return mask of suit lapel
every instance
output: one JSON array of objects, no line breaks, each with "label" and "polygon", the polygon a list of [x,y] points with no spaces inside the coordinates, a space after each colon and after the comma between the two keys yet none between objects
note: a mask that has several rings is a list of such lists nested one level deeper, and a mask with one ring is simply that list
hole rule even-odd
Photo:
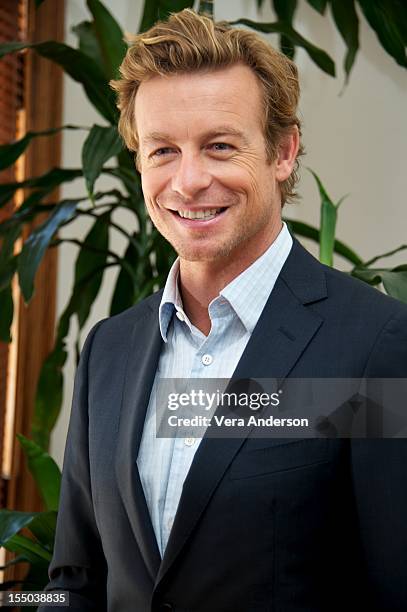
[{"label": "suit lapel", "polygon": [[[287,376],[323,322],[321,317],[304,305],[323,299],[327,295],[325,277],[322,266],[294,239],[294,245],[233,375],[232,380],[252,378],[275,378],[282,379]],[[197,451],[185,482],[179,505],[163,560],[156,581],[156,588],[166,574],[195,528],[211,497],[228,467],[244,442],[244,438],[228,438],[218,439],[204,437]]]},{"label": "suit lapel", "polygon": [[158,323],[158,307],[161,296],[160,292],[150,298],[150,302],[145,308],[145,312],[136,319],[134,326],[126,371],[121,410],[116,463],[116,473],[120,492],[132,527],[142,555],[153,581],[157,574],[161,559],[143,490],[136,462],[145,418],[162,344]]}]

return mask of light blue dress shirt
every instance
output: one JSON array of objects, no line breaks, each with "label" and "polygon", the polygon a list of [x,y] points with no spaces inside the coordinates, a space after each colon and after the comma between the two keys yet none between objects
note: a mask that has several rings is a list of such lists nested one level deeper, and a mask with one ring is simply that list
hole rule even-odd
[{"label": "light blue dress shirt", "polygon": [[156,438],[155,398],[158,380],[162,378],[217,378],[230,379],[244,350],[291,249],[293,241],[285,223],[281,231],[267,251],[237,277],[231,281],[209,305],[208,309],[211,323],[210,333],[206,336],[190,322],[184,310],[178,286],[179,258],[174,262],[167,279],[159,309],[159,322],[161,334],[164,341],[146,415],[137,463],[146,500],[160,552],[163,557],[181,495],[183,485],[200,442],[200,438]]}]

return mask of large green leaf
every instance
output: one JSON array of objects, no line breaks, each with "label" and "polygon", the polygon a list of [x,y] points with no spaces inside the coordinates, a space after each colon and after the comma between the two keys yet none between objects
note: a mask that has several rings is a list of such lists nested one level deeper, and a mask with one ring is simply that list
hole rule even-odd
[{"label": "large green leaf", "polygon": [[321,181],[314,171],[309,169],[311,173],[314,177],[317,183],[320,195],[320,261],[326,265],[333,266],[333,257],[335,240],[335,236],[337,217],[337,210],[343,198],[335,205],[328,195]]},{"label": "large green leaf", "polygon": [[331,8],[334,19],[338,29],[347,47],[347,51],[344,62],[344,67],[346,75],[346,80],[348,80],[350,72],[353,66],[359,46],[359,22],[355,7],[355,0],[331,0]]},{"label": "large green leaf", "polygon": [[13,164],[24,152],[32,139],[39,137],[54,135],[62,130],[72,130],[85,129],[78,126],[70,125],[66,125],[58,128],[55,128],[43,131],[33,132],[27,132],[24,137],[13,143],[1,145],[0,148],[0,170],[3,170]]},{"label": "large green leaf", "polygon": [[[57,514],[55,511],[47,512],[24,512],[5,509],[0,511],[0,546],[5,546],[10,539],[17,534],[24,528],[28,528],[42,547],[52,552],[55,535]],[[16,562],[21,562],[21,558]]]},{"label": "large green leaf", "polygon": [[97,64],[88,56],[80,51],[62,43],[54,41],[47,41],[38,43],[16,42],[7,43],[0,45],[0,58],[7,54],[28,48],[32,49],[42,56],[53,61],[62,67],[64,71],[76,81],[82,84],[89,100],[100,113],[103,117],[113,124],[117,123],[118,116],[118,112],[115,105],[115,96],[113,91],[109,86],[104,74]]},{"label": "large green leaf", "polygon": [[67,357],[67,352],[64,341],[69,329],[69,317],[60,317],[59,328],[65,328],[61,334],[62,337],[57,339],[56,345],[43,364],[41,370],[36,392],[35,405],[35,409],[32,421],[31,434],[34,441],[43,449],[48,449],[50,433],[55,424],[61,408],[63,396],[63,370]]},{"label": "large green leaf", "polygon": [[6,261],[2,262],[0,256],[0,291],[8,287],[16,270],[17,266],[18,256],[13,256]]},{"label": "large green leaf", "polygon": [[0,548],[13,536],[19,532],[22,528],[27,526],[37,514],[36,512],[25,512],[3,509],[0,512]]},{"label": "large green leaf", "polygon": [[403,41],[405,46],[407,46],[407,8],[404,0],[391,0],[390,4],[390,8],[395,21],[396,21],[400,35]]},{"label": "large green leaf", "polygon": [[101,172],[104,164],[112,157],[118,155],[123,148],[123,144],[120,136],[115,126],[105,127],[94,125],[91,130],[83,146],[82,152],[83,174],[84,174],[89,195],[93,197],[94,184]]},{"label": "large green leaf", "polygon": [[147,0],[144,5],[144,9],[139,30],[141,33],[152,27],[157,20],[162,20],[167,18],[171,12],[178,12],[186,8],[192,8],[194,5],[194,0]]},{"label": "large green leaf", "polygon": [[155,254],[155,263],[157,271],[159,277],[166,277],[168,274],[170,268],[177,256],[171,244],[166,240],[163,237],[159,232],[154,229],[153,238],[152,249]]},{"label": "large green leaf", "polygon": [[383,286],[388,294],[395,298],[407,303],[407,266],[403,266],[392,270],[386,270],[381,273]]},{"label": "large green leaf", "polygon": [[[11,226],[7,233],[3,236],[0,251],[0,291],[8,287],[16,270],[17,265],[18,255],[14,255],[14,246],[15,242],[20,235],[20,227],[16,226]],[[4,312],[1,309],[0,312]]]},{"label": "large green leaf", "polygon": [[72,27],[72,30],[78,38],[80,51],[92,59],[99,67],[105,75],[106,79],[108,79],[108,75],[105,71],[105,67],[102,52],[96,34],[94,22],[84,21]]},{"label": "large green leaf", "polygon": [[323,15],[325,13],[326,7],[328,3],[328,0],[307,0],[310,5],[317,11],[321,14]]},{"label": "large green leaf", "polygon": [[54,544],[56,527],[57,515],[57,511],[50,511],[48,512],[40,512],[36,514],[32,520],[27,526],[30,531],[35,537],[38,542],[45,548],[47,548],[52,552]]},{"label": "large green leaf", "polygon": [[27,458],[28,466],[31,473],[36,483],[47,510],[52,511],[57,511],[59,502],[61,479],[61,472],[55,461],[39,445],[18,433],[17,436]]},{"label": "large green leaf", "polygon": [[[49,213],[54,210],[57,204],[39,204],[31,206],[31,203],[24,209],[21,207],[9,218],[2,223],[0,223],[0,235],[3,239],[11,235],[15,232],[20,235],[24,224],[30,222],[38,215],[43,215]],[[34,201],[34,199],[30,197],[30,201]],[[28,197],[24,204],[27,204]]]},{"label": "large green leaf", "polygon": [[240,19],[230,23],[233,25],[240,24],[245,25],[259,31],[266,33],[278,33],[283,35],[290,40],[293,45],[304,48],[313,61],[325,72],[331,76],[335,77],[335,64],[328,54],[323,50],[317,47],[312,43],[305,39],[302,35],[287,24],[283,22],[263,23],[254,21],[247,19]]},{"label": "large green leaf", "polygon": [[372,28],[376,33],[383,47],[396,61],[400,66],[407,67],[407,58],[405,49],[407,42],[407,16],[405,3],[397,0],[365,0],[358,0],[366,18]]},{"label": "large green leaf", "polygon": [[4,184],[0,184],[0,208],[8,204],[13,197],[18,187],[16,183],[2,183]]},{"label": "large green leaf", "polygon": [[165,19],[171,14],[169,13],[178,12],[186,8],[192,8],[194,5],[194,0],[159,0],[158,5],[159,3],[159,19]]},{"label": "large green leaf", "polygon": [[87,5],[93,17],[96,35],[103,55],[104,60],[105,72],[109,78],[117,78],[118,74],[118,69],[127,51],[127,45],[124,40],[124,35],[118,23],[104,5],[98,0],[87,0]]},{"label": "large green leaf", "polygon": [[45,252],[49,245],[54,234],[62,224],[73,217],[77,206],[80,200],[67,200],[61,201],[44,223],[34,230],[24,244],[18,262],[18,269],[20,286],[26,303],[31,299],[34,288],[34,278]]},{"label": "large green leaf", "polygon": [[370,284],[375,285],[382,283],[387,293],[393,297],[407,303],[407,265],[403,265],[392,269],[385,269],[379,268],[377,269],[357,267],[351,272],[354,276]]},{"label": "large green leaf", "polygon": [[109,241],[109,226],[110,212],[107,212],[97,218],[91,229],[85,238],[83,244],[76,261],[74,286],[84,282],[81,298],[78,302],[76,311],[80,329],[82,328],[88,317],[94,301],[98,295],[103,278],[104,267],[107,260]]},{"label": "large green leaf", "polygon": [[[110,309],[110,315],[112,316],[121,312],[135,303],[135,286],[134,277],[128,273],[126,269],[122,267],[118,275],[112,298]],[[133,243],[130,241],[124,255],[124,258],[135,271],[140,257],[139,251]],[[136,241],[137,235],[135,232],[132,236]]]},{"label": "large green leaf", "polygon": [[[297,0],[273,0],[273,4],[274,10],[279,21],[286,23],[290,26],[292,25],[297,6]],[[289,38],[284,35],[280,35],[280,48],[283,53],[292,59],[294,58],[295,52],[295,47]]]},{"label": "large green leaf", "polygon": [[6,205],[14,195],[19,188],[31,188],[41,190],[35,198],[29,197],[25,203],[19,208],[15,215],[35,203],[40,199],[51,192],[63,183],[71,181],[82,176],[83,174],[81,169],[75,169],[53,168],[42,175],[19,182],[6,183],[0,184],[0,207]]},{"label": "large green leaf", "polygon": [[44,548],[38,543],[24,536],[16,534],[10,538],[3,546],[8,550],[17,553],[23,557],[33,565],[42,564],[47,566],[51,560],[52,556],[50,552]]},{"label": "large green leaf", "polygon": [[121,167],[122,168],[104,169],[103,168],[103,172],[119,179],[124,185],[130,196],[136,200],[136,201],[143,202],[143,197],[140,180],[140,176],[135,169],[131,170],[130,169]]},{"label": "large green leaf", "polygon": [[153,292],[153,287],[157,284],[157,280],[154,276],[154,271],[150,261],[149,252],[145,251],[143,256],[139,260],[136,270],[135,294],[134,298],[136,303],[143,299]]},{"label": "large green leaf", "polygon": [[159,0],[151,0],[144,2],[144,7],[142,16],[141,21],[139,27],[139,32],[144,32],[151,28],[158,19],[158,12]]},{"label": "large green leaf", "polygon": [[9,261],[8,260],[13,257],[14,251],[14,246],[15,242],[19,236],[20,232],[17,227],[12,230],[8,231],[6,235],[3,237],[1,245],[0,254],[0,267],[2,263]]}]

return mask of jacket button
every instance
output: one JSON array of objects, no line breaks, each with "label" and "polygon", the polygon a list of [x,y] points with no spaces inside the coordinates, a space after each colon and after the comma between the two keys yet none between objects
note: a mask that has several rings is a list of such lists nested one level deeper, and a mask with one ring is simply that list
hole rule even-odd
[{"label": "jacket button", "polygon": [[172,605],[168,603],[165,603],[160,606],[160,612],[172,612],[174,609]]}]

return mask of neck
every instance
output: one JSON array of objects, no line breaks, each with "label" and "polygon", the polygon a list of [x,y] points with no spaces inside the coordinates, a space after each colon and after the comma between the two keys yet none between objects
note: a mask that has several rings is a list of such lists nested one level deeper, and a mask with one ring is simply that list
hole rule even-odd
[{"label": "neck", "polygon": [[219,295],[220,291],[252,264],[267,250],[277,237],[281,230],[282,226],[281,222],[268,240],[261,244],[257,243],[256,248],[252,250],[245,245],[235,252],[225,257],[208,261],[191,261],[180,259],[179,287],[184,309],[191,323],[199,329],[206,335],[210,333],[211,324],[208,309],[210,302]]}]

